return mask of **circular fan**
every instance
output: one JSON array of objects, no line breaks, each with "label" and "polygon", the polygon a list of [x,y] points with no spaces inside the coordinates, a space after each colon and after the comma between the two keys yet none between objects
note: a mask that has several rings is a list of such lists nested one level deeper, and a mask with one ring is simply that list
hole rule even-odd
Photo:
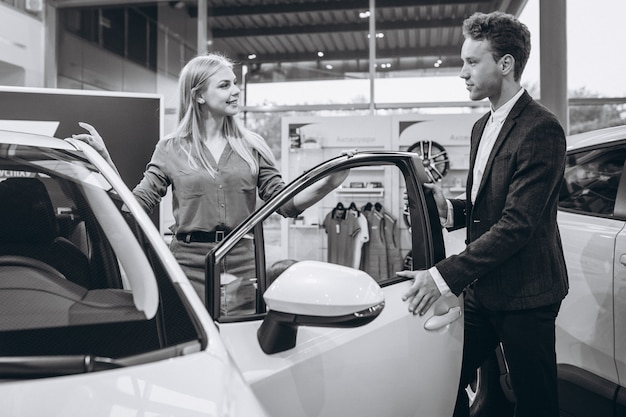
[{"label": "circular fan", "polygon": [[427,173],[433,182],[440,181],[445,176],[449,169],[449,161],[447,153],[444,147],[433,141],[425,140],[416,142],[408,148],[408,152],[413,152],[417,154],[422,158],[424,167]]}]

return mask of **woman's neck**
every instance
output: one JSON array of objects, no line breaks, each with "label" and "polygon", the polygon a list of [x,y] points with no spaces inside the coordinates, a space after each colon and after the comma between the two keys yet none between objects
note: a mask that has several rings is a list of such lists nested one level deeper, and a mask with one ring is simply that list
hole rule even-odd
[{"label": "woman's neck", "polygon": [[205,122],[205,140],[208,142],[220,142],[225,139],[222,134],[223,128],[224,119],[217,120],[213,118],[208,118]]},{"label": "woman's neck", "polygon": [[219,161],[227,142],[226,138],[222,135],[222,129],[223,119],[221,124],[215,123],[215,120],[207,120],[205,124],[205,139],[204,143],[205,147],[209,150],[213,157],[215,161]]}]

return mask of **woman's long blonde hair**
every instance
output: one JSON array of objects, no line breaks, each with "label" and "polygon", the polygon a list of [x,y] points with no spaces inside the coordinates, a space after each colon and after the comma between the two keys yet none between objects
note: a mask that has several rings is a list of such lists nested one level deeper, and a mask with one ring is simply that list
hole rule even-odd
[{"label": "woman's long blonde hair", "polygon": [[[190,167],[194,169],[204,168],[214,177],[216,172],[208,161],[204,148],[205,132],[200,105],[197,101],[198,95],[207,88],[210,77],[223,68],[233,68],[233,63],[223,55],[216,53],[207,53],[209,54],[196,56],[187,63],[182,70],[178,81],[179,95],[178,120],[177,128],[171,136],[186,140],[181,143],[184,150],[187,154]],[[222,128],[222,133],[234,151],[243,158],[250,167],[252,173],[257,175],[259,167],[258,159],[252,150],[257,151],[261,156],[270,161],[274,162],[274,157],[268,145],[261,136],[249,130],[242,125],[238,118],[231,116],[225,116]]]}]

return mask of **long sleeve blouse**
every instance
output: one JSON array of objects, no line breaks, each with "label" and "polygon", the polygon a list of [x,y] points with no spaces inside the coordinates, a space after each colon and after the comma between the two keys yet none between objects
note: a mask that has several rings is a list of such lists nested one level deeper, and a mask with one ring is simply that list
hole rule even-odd
[{"label": "long sleeve blouse", "polygon": [[[259,174],[253,174],[248,164],[227,144],[217,163],[211,153],[205,150],[209,161],[217,171],[214,178],[203,168],[190,168],[186,151],[190,146],[186,143],[180,143],[185,139],[169,138],[160,141],[157,145],[140,183],[134,188],[133,193],[146,210],[150,213],[166,194],[168,186],[172,186],[172,197],[174,224],[170,228],[174,234],[195,231],[211,231],[218,227],[232,229],[254,211],[258,195],[265,202],[284,188],[285,184],[279,171],[273,162],[267,160],[255,151],[259,164]],[[286,217],[294,217],[300,213],[291,200],[281,208],[280,213]]]}]

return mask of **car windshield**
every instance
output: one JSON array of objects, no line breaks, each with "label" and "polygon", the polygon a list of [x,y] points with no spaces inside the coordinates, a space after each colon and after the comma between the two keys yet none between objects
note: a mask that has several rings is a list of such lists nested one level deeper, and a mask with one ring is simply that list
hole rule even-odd
[{"label": "car windshield", "polygon": [[[73,368],[83,372],[97,368],[111,368],[118,358],[160,351],[154,358],[161,357],[163,349],[199,339],[194,322],[175,288],[167,269],[137,220],[126,210],[126,204],[115,189],[81,152],[14,144],[0,146],[0,339],[0,377],[32,375],[32,368],[39,376],[51,373],[71,373]],[[22,368],[15,365],[15,356],[21,357]],[[55,356],[53,363],[44,359]],[[59,355],[65,359],[59,363]]]}]

